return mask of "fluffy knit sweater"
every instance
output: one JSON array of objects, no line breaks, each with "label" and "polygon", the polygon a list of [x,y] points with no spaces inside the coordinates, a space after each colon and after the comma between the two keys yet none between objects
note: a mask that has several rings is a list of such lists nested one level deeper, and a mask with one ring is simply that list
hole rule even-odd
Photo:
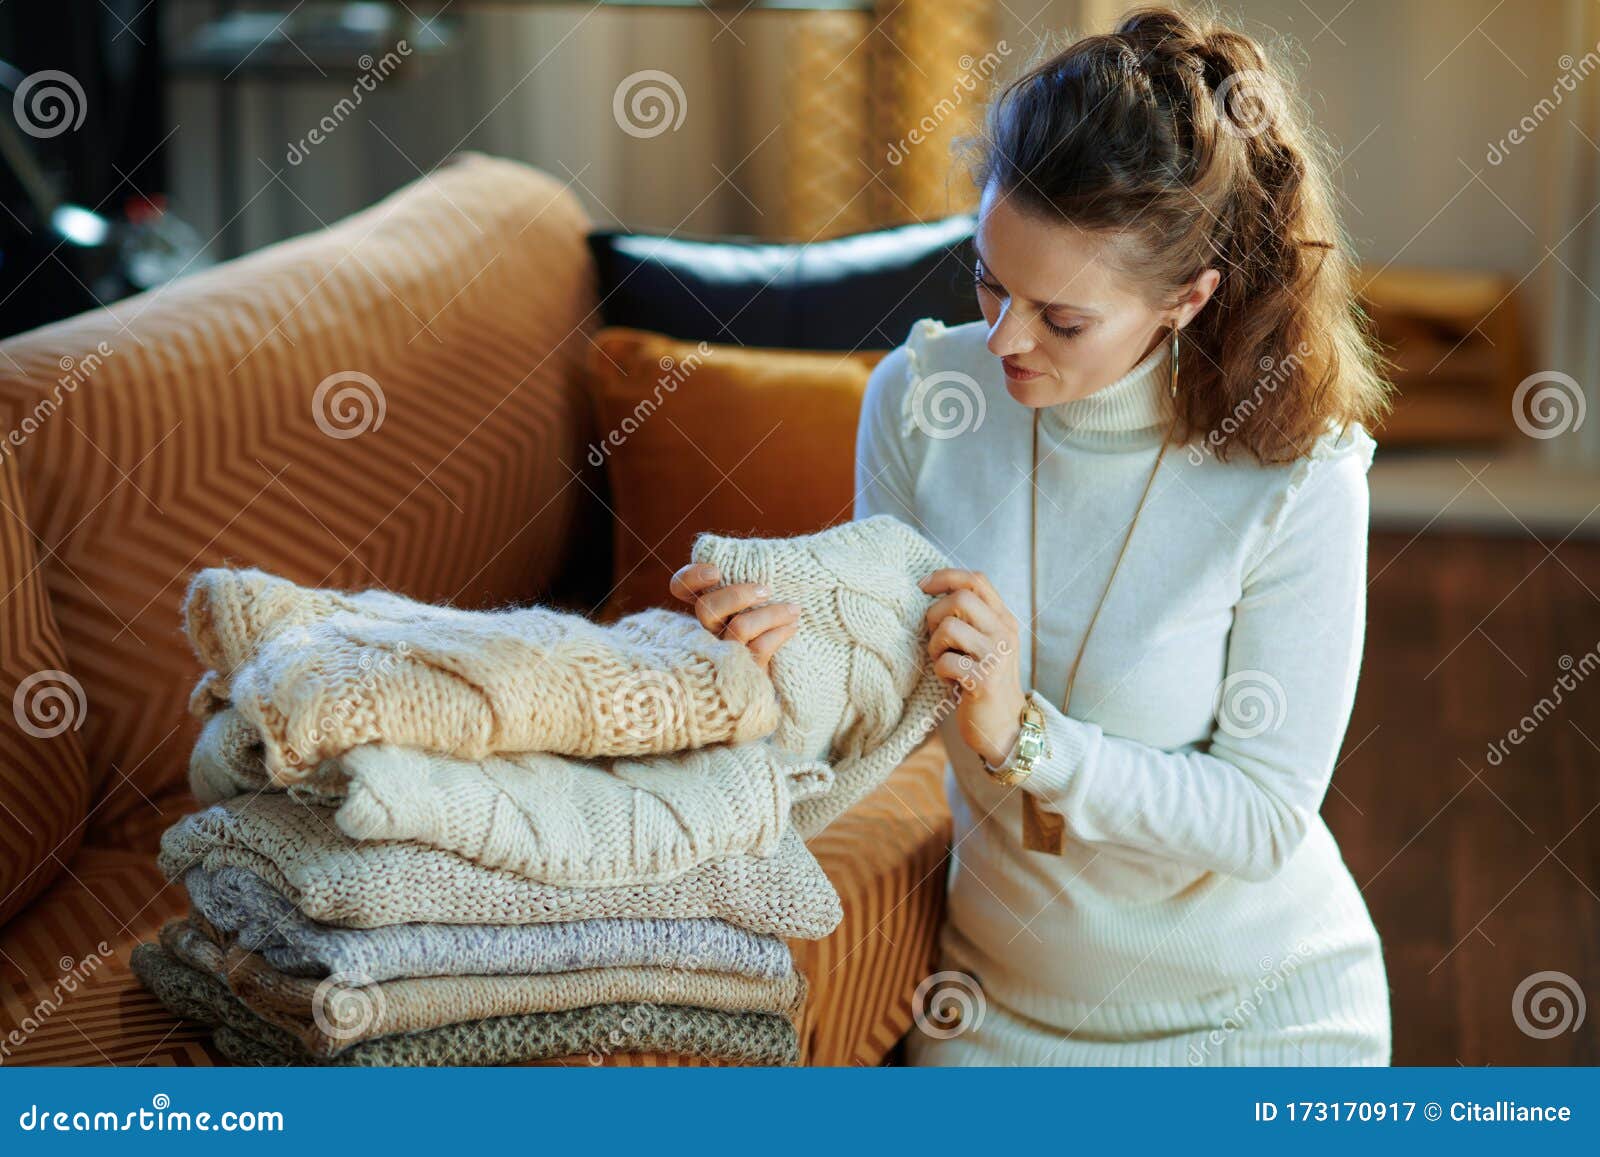
[{"label": "fluffy knit sweater", "polygon": [[178,880],[192,867],[241,867],[252,871],[316,922],[372,929],[396,923],[516,924],[608,918],[720,918],[755,932],[812,940],[829,934],[842,918],[840,899],[819,864],[792,827],[767,857],[739,853],[709,861],[665,882],[602,887],[571,887],[544,884],[501,870],[484,867],[448,852],[401,840],[355,841],[338,829],[332,808],[299,802],[280,792],[232,799],[185,817],[162,834],[158,864],[169,879]]},{"label": "fluffy knit sweater", "polygon": [[380,741],[469,759],[510,752],[542,751],[583,757],[650,754],[760,738],[776,726],[777,707],[771,682],[744,646],[714,637],[689,616],[655,609],[606,626],[544,607],[487,612],[434,606],[379,592],[359,596],[302,587],[259,571],[210,569],[195,575],[185,602],[186,631],[209,671],[191,704],[202,716],[226,700],[260,735],[267,772],[280,784],[306,777],[322,762],[362,744]]},{"label": "fluffy knit sweater", "polygon": [[356,1045],[331,1058],[317,1057],[292,1033],[255,1015],[216,974],[188,965],[155,942],[137,944],[130,955],[131,970],[171,1013],[213,1027],[217,1049],[235,1063],[253,1065],[426,1066],[500,1065],[545,1059],[586,1056],[593,1064],[612,1054],[663,1052],[738,1064],[795,1065],[799,1057],[798,1033],[788,1017],[761,1013],[733,1013],[654,1003],[597,1005],[561,1012],[527,1014],[456,1023],[436,1029],[387,1036]]},{"label": "fluffy knit sweater", "polygon": [[798,972],[776,978],[739,976],[707,970],[619,966],[523,975],[421,977],[380,982],[359,974],[339,974],[318,980],[284,975],[257,955],[219,935],[199,918],[168,921],[159,934],[163,947],[188,964],[222,977],[232,992],[263,1020],[292,1032],[314,1056],[331,1057],[367,1040],[493,1017],[568,1010],[603,1004],[656,1002],[735,1012],[763,1012],[795,1018],[803,1006],[807,985]]},{"label": "fluffy knit sweater", "polygon": [[409,923],[372,928],[347,928],[317,923],[251,871],[233,866],[210,870],[196,865],[181,876],[195,912],[285,975],[320,978],[335,974],[362,975],[378,981],[421,976],[523,974],[622,966],[683,969],[698,968],[753,977],[785,978],[796,971],[789,945],[779,937],[754,933],[723,920],[707,918],[670,919],[617,917],[518,925]]},{"label": "fluffy knit sweater", "polygon": [[[1368,470],[1375,443],[1359,426],[1327,433],[1304,460],[1277,466],[1216,458],[1203,440],[1168,451],[1081,663],[1069,714],[1061,710],[1068,668],[1109,576],[1169,421],[1164,347],[1123,378],[1086,398],[1040,410],[1037,695],[1051,752],[1019,789],[994,783],[949,717],[944,723],[956,849],[950,880],[946,962],[975,974],[1005,1023],[1030,1024],[1039,1042],[994,1042],[987,1063],[1051,1056],[1054,1063],[1109,1063],[1086,1042],[1161,1036],[1179,1022],[1208,1027],[1222,996],[1249,986],[1291,956],[1305,966],[1289,983],[1287,1024],[1340,1026],[1386,1055],[1388,1025],[1377,931],[1319,811],[1349,719],[1363,646]],[[958,565],[985,570],[1010,609],[1025,621],[1029,610],[1031,411],[1010,399],[983,322],[951,327],[926,319],[872,373],[859,422],[857,518],[894,514],[946,547]],[[932,437],[919,382],[947,372],[973,382],[984,405],[956,436]],[[1064,819],[1069,841],[1061,857],[1028,851],[1020,844],[1022,791]],[[1342,988],[1317,982],[1319,960],[1378,978]],[[1032,648],[1024,631],[1019,667],[1027,680]],[[929,1058],[961,1049],[927,1041]]]}]

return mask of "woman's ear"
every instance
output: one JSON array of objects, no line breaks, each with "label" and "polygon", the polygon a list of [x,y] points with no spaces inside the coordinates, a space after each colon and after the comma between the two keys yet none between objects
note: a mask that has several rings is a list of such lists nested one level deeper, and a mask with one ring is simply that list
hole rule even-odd
[{"label": "woman's ear", "polygon": [[1186,327],[1210,299],[1220,283],[1220,272],[1214,268],[1207,267],[1190,284],[1175,306],[1173,314],[1173,323],[1180,329]]}]

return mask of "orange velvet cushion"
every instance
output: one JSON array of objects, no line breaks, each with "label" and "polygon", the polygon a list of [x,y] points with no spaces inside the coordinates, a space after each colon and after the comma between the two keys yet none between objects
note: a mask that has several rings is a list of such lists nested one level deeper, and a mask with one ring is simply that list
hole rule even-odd
[{"label": "orange velvet cushion", "polygon": [[614,589],[601,618],[610,618],[651,606],[678,606],[667,591],[671,573],[688,562],[693,539],[702,532],[788,537],[812,532],[851,518],[854,494],[854,449],[857,418],[868,375],[887,351],[825,352],[762,349],[688,342],[629,328],[613,327],[598,332],[590,357],[590,380],[599,433],[587,452],[590,463],[605,463],[615,512]]}]

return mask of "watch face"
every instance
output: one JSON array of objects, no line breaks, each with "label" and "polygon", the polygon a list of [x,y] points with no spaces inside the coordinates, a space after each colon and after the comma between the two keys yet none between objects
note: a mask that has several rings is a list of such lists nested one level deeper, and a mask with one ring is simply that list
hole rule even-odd
[{"label": "watch face", "polygon": [[1042,752],[1044,744],[1042,735],[1034,734],[1024,731],[1019,741],[1018,752],[1020,757],[1030,761],[1038,757]]}]

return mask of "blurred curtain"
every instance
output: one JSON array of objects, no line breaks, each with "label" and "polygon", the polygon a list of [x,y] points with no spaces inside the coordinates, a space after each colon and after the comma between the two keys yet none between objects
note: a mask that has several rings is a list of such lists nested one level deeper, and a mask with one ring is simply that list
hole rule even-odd
[{"label": "blurred curtain", "polygon": [[1046,40],[1060,47],[1073,36],[1109,29],[1136,0],[878,0],[873,12],[822,12],[793,15],[788,25],[784,95],[786,118],[784,214],[772,235],[792,239],[814,239],[908,222],[931,220],[975,208],[978,194],[952,148],[958,136],[980,133],[983,107],[995,87],[1023,70]]},{"label": "blurred curtain", "polygon": [[[1556,209],[1551,222],[1548,244],[1556,262],[1545,336],[1550,368],[1576,379],[1582,390],[1583,424],[1541,443],[1543,452],[1562,464],[1600,467],[1600,213],[1595,210],[1600,201],[1600,77],[1591,77],[1576,90],[1576,106],[1571,111],[1571,130],[1558,143],[1559,156],[1555,187]],[[1591,0],[1563,0],[1565,24],[1561,43],[1577,46],[1573,54],[1600,51],[1600,5]]]},{"label": "blurred curtain", "polygon": [[1012,45],[997,40],[996,0],[880,0],[873,13],[810,13],[792,20],[786,88],[788,192],[783,232],[791,239],[808,240],[906,222],[930,220],[972,208],[977,198],[963,174],[951,165],[951,143],[958,134],[971,131],[992,82],[1005,68]]}]

